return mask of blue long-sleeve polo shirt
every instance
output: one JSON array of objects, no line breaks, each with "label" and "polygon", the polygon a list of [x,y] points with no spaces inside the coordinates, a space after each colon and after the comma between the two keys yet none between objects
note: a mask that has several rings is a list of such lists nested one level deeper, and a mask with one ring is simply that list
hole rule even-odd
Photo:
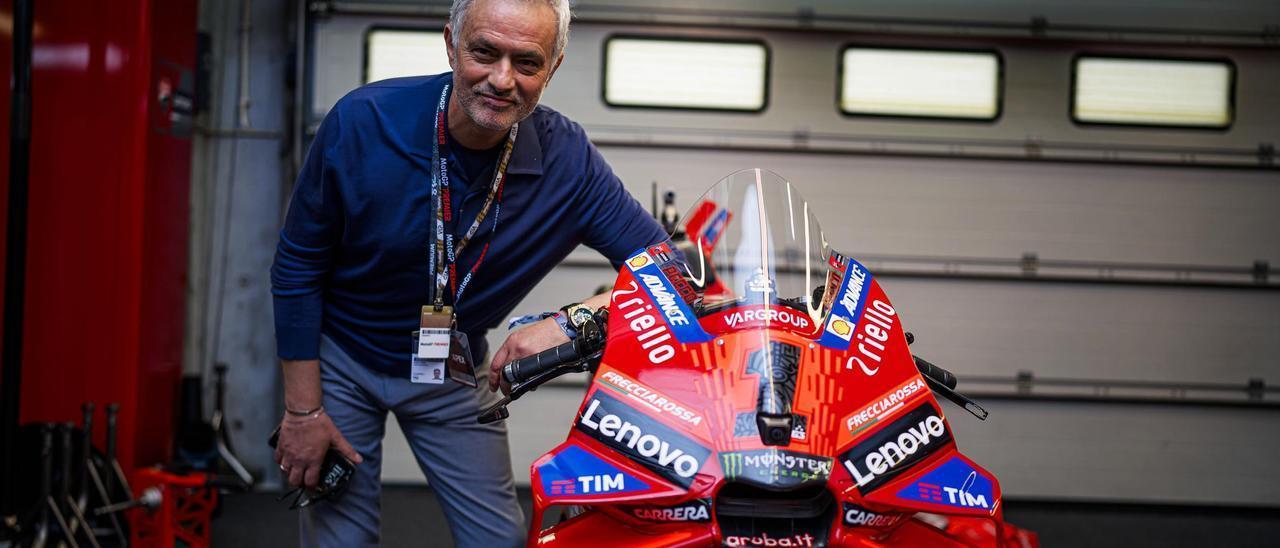
[{"label": "blue long-sleeve polo shirt", "polygon": [[[429,303],[429,255],[434,236],[434,204],[431,198],[431,144],[435,106],[444,84],[453,81],[451,72],[435,76],[392,79],[363,86],[339,100],[324,119],[297,180],[271,271],[278,356],[290,360],[316,359],[322,332],[358,362],[388,375],[407,376],[421,306]],[[663,230],[627,192],[578,124],[551,109],[540,105],[519,125],[498,216],[492,211],[457,260],[458,282],[477,260],[486,242],[491,242],[483,262],[455,307],[459,328],[469,335],[477,363],[486,355],[485,331],[498,325],[545,275],[581,242],[599,251],[618,267],[628,254],[665,238]],[[455,234],[464,231],[473,222],[488,193],[497,154],[492,151],[468,151],[454,144],[449,164]]]}]

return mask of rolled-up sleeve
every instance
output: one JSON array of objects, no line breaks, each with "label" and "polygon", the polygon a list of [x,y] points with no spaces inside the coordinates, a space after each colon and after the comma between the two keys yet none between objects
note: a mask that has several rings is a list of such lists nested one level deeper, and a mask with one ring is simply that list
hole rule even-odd
[{"label": "rolled-up sleeve", "polygon": [[664,241],[668,237],[658,223],[626,189],[599,152],[583,135],[582,139],[586,148],[584,191],[579,196],[580,219],[584,236],[584,243],[603,254],[617,270],[628,256],[641,248]]},{"label": "rolled-up sleeve", "polygon": [[342,233],[343,219],[339,184],[341,171],[334,154],[341,142],[341,120],[339,111],[335,108],[325,118],[311,146],[295,185],[271,270],[274,317],[278,357],[289,360],[317,359],[323,316],[323,299],[325,286]]}]

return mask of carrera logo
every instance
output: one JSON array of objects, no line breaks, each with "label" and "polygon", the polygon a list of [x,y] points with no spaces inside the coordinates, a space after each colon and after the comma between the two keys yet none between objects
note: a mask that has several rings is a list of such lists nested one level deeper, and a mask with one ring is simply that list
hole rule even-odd
[{"label": "carrera logo", "polygon": [[926,402],[902,416],[841,456],[842,463],[849,472],[860,492],[866,493],[877,488],[943,446],[952,439],[940,414]]},{"label": "carrera logo", "polygon": [[829,326],[829,331],[846,341],[850,340],[853,329],[852,325],[845,319],[834,315]]},{"label": "carrera logo", "polygon": [[765,323],[780,323],[788,325],[800,330],[808,330],[812,324],[811,320],[805,315],[794,313],[788,309],[774,308],[765,309],[750,309],[734,312],[724,317],[726,325],[730,328],[735,328],[742,324]]},{"label": "carrera logo", "polygon": [[672,416],[692,426],[702,425],[703,417],[699,414],[689,409],[682,404],[622,374],[612,370],[608,370],[598,376],[598,381],[603,385],[619,392],[627,397],[635,400],[652,409]]},{"label": "carrera logo", "polygon": [[669,507],[632,507],[630,511],[631,515],[642,520],[658,522],[710,522],[710,501],[706,499],[700,499],[687,503]]},{"label": "carrera logo", "polygon": [[877,399],[871,403],[854,412],[845,418],[845,425],[851,435],[855,435],[873,424],[882,417],[886,417],[902,408],[908,400],[925,389],[926,385],[922,378],[917,377],[907,381]]},{"label": "carrera logo", "polygon": [[889,515],[873,512],[857,505],[845,502],[843,505],[843,522],[845,526],[852,527],[885,528],[891,527],[897,524],[903,518],[903,514],[895,514]]},{"label": "carrera logo", "polygon": [[617,306],[616,310],[622,314],[622,318],[633,332],[640,333],[637,338],[652,364],[661,364],[671,359],[675,354],[674,346],[669,342],[672,336],[666,325],[658,320],[657,315],[652,312],[653,307],[640,297],[633,297],[620,303],[620,299],[639,292],[638,284],[631,280],[630,289],[614,290],[612,300]]},{"label": "carrera logo", "polygon": [[687,488],[709,454],[709,450],[653,419],[637,412],[632,408],[597,390],[576,425],[578,429],[607,445],[621,452],[682,487]]},{"label": "carrera logo", "polygon": [[640,253],[642,254],[629,258],[627,262],[630,268],[637,269],[647,266],[652,262],[647,253]]}]

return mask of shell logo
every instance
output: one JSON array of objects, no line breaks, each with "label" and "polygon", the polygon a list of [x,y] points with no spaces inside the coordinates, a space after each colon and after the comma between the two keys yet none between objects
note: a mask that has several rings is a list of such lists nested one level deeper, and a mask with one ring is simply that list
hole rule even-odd
[{"label": "shell logo", "polygon": [[629,266],[633,269],[637,269],[646,266],[651,263],[649,256],[646,254],[642,254],[634,257],[628,260]]},{"label": "shell logo", "polygon": [[830,323],[830,331],[844,340],[850,340],[853,327],[849,322],[842,318],[837,317]]}]

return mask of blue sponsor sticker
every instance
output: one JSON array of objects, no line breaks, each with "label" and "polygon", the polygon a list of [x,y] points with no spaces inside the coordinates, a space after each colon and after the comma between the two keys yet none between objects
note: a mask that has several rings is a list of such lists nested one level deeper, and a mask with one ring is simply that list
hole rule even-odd
[{"label": "blue sponsor sticker", "polygon": [[685,344],[707,342],[714,338],[702,328],[693,312],[666,278],[653,258],[646,252],[642,252],[626,260],[627,267],[633,272],[639,283],[645,290],[678,341]]},{"label": "blue sponsor sticker", "polygon": [[821,345],[834,350],[848,350],[854,331],[862,315],[873,277],[865,267],[850,257],[837,297],[833,301],[826,327],[820,340]]},{"label": "blue sponsor sticker", "polygon": [[648,490],[650,486],[641,480],[622,471],[581,448],[572,445],[567,447],[538,469],[544,493],[550,496],[575,496],[625,493]]},{"label": "blue sponsor sticker", "polygon": [[953,455],[949,460],[897,493],[898,498],[969,509],[990,510],[995,503],[992,480],[960,458]]},{"label": "blue sponsor sticker", "polygon": [[714,246],[721,235],[724,229],[727,225],[728,215],[728,209],[721,209],[707,225],[703,232],[703,240],[709,244]]}]

